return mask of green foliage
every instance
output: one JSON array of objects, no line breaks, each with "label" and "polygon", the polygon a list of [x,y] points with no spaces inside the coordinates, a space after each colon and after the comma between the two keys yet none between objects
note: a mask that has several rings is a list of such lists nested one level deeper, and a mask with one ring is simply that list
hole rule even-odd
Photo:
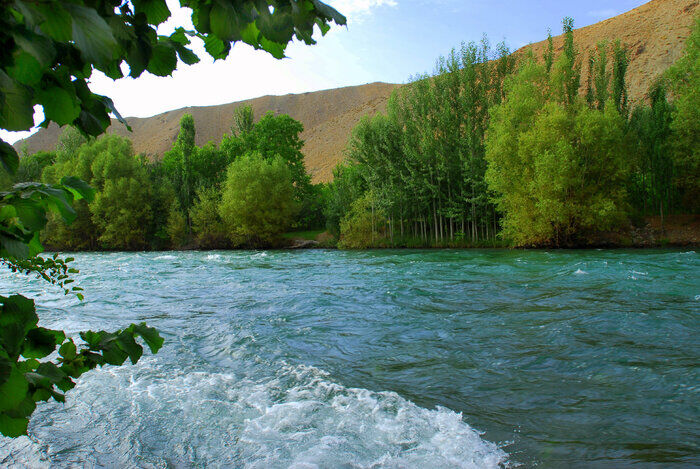
[{"label": "green foliage", "polygon": [[695,25],[686,43],[684,54],[668,71],[666,75],[673,98],[674,109],[671,127],[672,135],[671,139],[672,147],[673,163],[676,169],[676,174],[674,183],[683,207],[692,213],[700,213],[700,154],[700,14],[695,17]]},{"label": "green foliage", "polygon": [[[131,325],[125,329],[112,332],[81,331],[80,337],[86,344],[77,346],[72,338],[66,338],[64,331],[47,329],[39,326],[34,301],[17,294],[7,297],[0,296],[0,376],[0,434],[11,438],[26,434],[29,418],[36,408],[36,403],[53,399],[59,402],[65,402],[65,392],[76,386],[74,380],[93,368],[107,364],[122,365],[128,357],[134,365],[143,354],[143,348],[135,339],[140,337],[154,354],[162,347],[163,339],[154,328],[147,327],[144,323]],[[58,347],[58,357],[52,360],[39,361],[55,352]]]},{"label": "green foliage", "polygon": [[173,203],[170,208],[167,219],[166,231],[169,237],[171,247],[175,249],[183,248],[188,243],[188,230],[187,219],[177,203]]},{"label": "green foliage", "polygon": [[[123,77],[122,65],[128,65],[129,76],[136,78],[146,71],[159,76],[169,76],[176,67],[178,59],[187,64],[196,63],[199,59],[188,46],[194,38],[204,41],[206,51],[215,59],[226,59],[233,43],[240,41],[267,52],[277,58],[283,58],[286,45],[295,37],[309,45],[315,43],[312,37],[314,26],[318,25],[324,35],[329,28],[328,23],[345,24],[347,20],[334,9],[316,0],[247,1],[217,0],[213,2],[196,0],[182,1],[182,6],[191,9],[195,31],[190,31],[178,26],[170,36],[157,35],[157,26],[171,16],[165,0],[134,0],[120,5],[104,0],[63,2],[56,0],[35,1],[20,0],[13,2],[4,2],[0,8],[0,44],[4,45],[0,58],[0,128],[11,130],[29,130],[33,125],[33,108],[36,103],[43,107],[45,118],[43,127],[54,121],[59,125],[72,124],[84,134],[96,136],[104,132],[110,123],[109,113],[113,114],[128,127],[108,97],[92,93],[88,86],[93,71],[98,70],[114,80]],[[18,166],[18,156],[10,145],[0,141],[0,164],[13,174]]]},{"label": "green foliage", "polygon": [[673,187],[674,171],[671,147],[671,139],[672,108],[666,97],[666,91],[660,82],[649,93],[650,106],[638,106],[631,115],[629,129],[635,145],[633,173],[631,187],[631,197],[633,202],[642,215],[655,212],[661,215],[670,213],[675,201]]},{"label": "green foliage", "polygon": [[366,190],[372,191],[376,208],[386,216],[388,244],[392,245],[400,239],[420,239],[423,244],[444,245],[457,241],[458,233],[468,233],[471,242],[495,237],[495,209],[488,196],[484,175],[486,168],[484,142],[490,108],[504,98],[504,81],[514,68],[513,59],[504,43],[497,46],[495,61],[486,38],[479,44],[466,44],[438,60],[433,76],[420,76],[393,94],[387,106],[387,114],[363,119],[354,130],[347,150],[352,165],[341,170],[349,177],[337,179],[328,190],[326,213],[330,231],[337,231],[350,208],[350,204]]},{"label": "green foliage", "polygon": [[626,199],[625,182],[628,170],[624,136],[625,122],[611,100],[600,110],[590,109],[579,96],[572,101],[561,90],[561,77],[567,75],[561,69],[548,76],[545,67],[531,61],[507,82],[507,99],[493,110],[488,136],[486,156],[488,163],[486,179],[503,216],[503,236],[517,245],[571,245],[586,241],[586,237],[595,231],[613,229],[625,221]]},{"label": "green foliage", "polygon": [[382,212],[376,208],[377,202],[373,193],[370,190],[351,204],[350,209],[340,223],[340,229],[341,235],[338,247],[342,249],[365,249],[371,247],[376,247],[376,241],[385,238],[385,230],[383,229],[386,222],[386,218]]},{"label": "green foliage", "polygon": [[233,161],[246,153],[257,152],[270,159],[279,156],[284,160],[290,170],[294,187],[295,202],[299,205],[298,217],[294,223],[295,228],[314,227],[318,226],[321,210],[318,202],[319,191],[312,186],[310,177],[306,170],[302,150],[304,143],[300,136],[303,131],[303,124],[287,115],[275,115],[271,112],[266,113],[257,123],[252,123],[252,109],[246,106],[237,109],[234,118],[234,128],[231,136],[224,136],[221,143],[221,149],[228,157],[228,161]]},{"label": "green foliage", "polygon": [[219,207],[219,213],[231,243],[235,246],[245,245],[254,246],[270,244],[290,226],[297,208],[294,198],[294,190],[291,171],[280,155],[268,160],[259,153],[249,153],[238,158],[229,166],[222,194],[222,201]]},{"label": "green foliage", "polygon": [[360,198],[366,189],[366,184],[360,173],[360,169],[357,165],[340,163],[334,170],[332,183],[323,188],[324,210],[324,216],[326,220],[326,228],[335,238],[339,238],[341,230],[340,222],[350,210],[352,203],[356,200]]},{"label": "green foliage", "polygon": [[244,105],[236,108],[234,112],[234,124],[231,129],[231,135],[238,136],[245,134],[252,131],[254,126],[254,115],[252,107],[249,105]]},{"label": "green foliage", "polygon": [[79,216],[75,223],[66,224],[54,217],[49,227],[46,239],[47,245],[64,249],[95,249],[99,247],[110,249],[142,249],[147,246],[152,214],[151,207],[153,193],[147,170],[141,161],[135,158],[130,140],[118,136],[108,135],[84,144],[73,154],[59,152],[56,163],[44,170],[44,180],[51,181],[69,174],[76,174],[96,189],[97,195],[92,203],[79,203],[76,207]]},{"label": "green foliage", "polygon": [[175,144],[172,149],[164,154],[162,162],[163,168],[165,173],[169,178],[176,191],[177,197],[182,211],[186,212],[191,205],[191,196],[193,193],[194,178],[192,176],[192,166],[191,162],[195,154],[198,150],[195,143],[195,127],[193,118],[191,114],[184,114],[180,121],[180,131],[177,137]]},{"label": "green foliage", "polygon": [[225,228],[219,212],[219,208],[221,204],[221,193],[218,187],[212,186],[213,187],[203,188],[198,191],[196,200],[190,211],[196,247],[203,249],[223,248],[228,247],[229,243]]}]

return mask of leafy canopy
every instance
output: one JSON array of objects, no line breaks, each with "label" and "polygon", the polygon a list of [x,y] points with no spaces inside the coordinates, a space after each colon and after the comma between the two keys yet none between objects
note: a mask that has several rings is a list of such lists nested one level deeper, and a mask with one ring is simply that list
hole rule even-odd
[{"label": "leafy canopy", "polygon": [[[314,26],[318,26],[323,35],[329,30],[329,22],[346,25],[346,18],[331,7],[317,0],[180,0],[180,6],[191,9],[194,31],[178,27],[169,35],[158,35],[158,26],[171,16],[165,0],[76,0],[68,2],[56,0],[29,1],[18,0],[0,3],[0,128],[13,131],[28,130],[34,125],[33,110],[35,105],[42,106],[45,118],[42,127],[54,122],[60,125],[71,124],[87,135],[100,135],[110,125],[110,112],[128,127],[115,108],[111,99],[91,92],[87,84],[95,69],[114,79],[122,78],[128,69],[128,77],[137,78],[145,71],[158,76],[170,76],[177,66],[178,59],[188,65],[200,61],[190,47],[193,38],[203,41],[205,49],[215,60],[227,57],[234,43],[240,41],[267,52],[277,58],[282,58],[287,44],[295,37],[307,44],[315,43],[313,36]],[[11,174],[18,168],[18,156],[10,144],[0,141],[0,162]]]}]

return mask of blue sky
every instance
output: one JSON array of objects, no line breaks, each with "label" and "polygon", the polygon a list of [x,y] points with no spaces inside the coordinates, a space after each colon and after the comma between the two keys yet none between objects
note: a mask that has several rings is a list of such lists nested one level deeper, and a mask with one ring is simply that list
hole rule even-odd
[{"label": "blue sky", "polygon": [[[325,0],[348,17],[348,27],[333,27],[326,37],[319,37],[317,45],[310,47],[300,44],[291,44],[286,51],[289,58],[278,61],[245,45],[236,45],[227,60],[214,62],[206,57],[200,45],[194,48],[203,61],[193,66],[180,65],[173,77],[161,78],[145,74],[137,80],[126,78],[115,82],[96,73],[90,82],[93,91],[112,97],[121,113],[126,116],[146,117],[185,106],[216,105],[271,94],[298,93],[378,81],[404,83],[411,75],[432,70],[436,58],[462,42],[479,41],[485,32],[493,45],[504,39],[512,50],[544,38],[549,27],[556,36],[561,31],[561,21],[564,16],[573,16],[577,28],[606,19],[644,4],[645,0],[528,1],[500,0]],[[167,0],[174,17],[159,32],[165,33],[175,25],[189,22],[188,10],[180,9],[177,0]],[[0,138],[13,142],[29,134],[0,131]],[[42,116],[39,109],[34,119],[39,124]]]}]

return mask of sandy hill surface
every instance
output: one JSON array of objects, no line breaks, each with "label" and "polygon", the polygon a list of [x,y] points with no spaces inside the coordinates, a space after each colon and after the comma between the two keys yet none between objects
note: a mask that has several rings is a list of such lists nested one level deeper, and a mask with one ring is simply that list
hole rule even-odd
[{"label": "sandy hill surface", "polygon": [[[398,85],[383,83],[374,83],[363,85],[308,93],[279,96],[267,96],[235,103],[203,107],[190,107],[171,111],[148,118],[126,118],[134,130],[131,134],[119,123],[112,124],[108,132],[131,137],[136,152],[145,154],[152,158],[158,158],[171,147],[176,138],[181,116],[191,112],[195,121],[198,145],[203,145],[209,141],[219,142],[224,133],[228,133],[233,121],[233,109],[242,104],[251,104],[257,118],[269,110],[278,113],[285,113],[302,122],[305,130],[301,137],[305,140],[304,152],[307,166],[315,182],[328,181],[332,178],[332,171],[336,164],[343,159],[343,152],[352,128],[362,116],[384,110],[389,96]],[[681,56],[686,39],[689,35],[700,0],[654,0],[622,15],[574,31],[578,50],[584,54],[583,84],[587,76],[587,54],[600,40],[620,38],[629,49],[631,59],[627,77],[630,98],[635,101],[642,99],[650,84],[670,65]],[[14,145],[19,149],[25,145],[30,153],[55,148],[61,129],[53,125]],[[519,56],[531,48],[537,57],[542,57],[546,45],[545,40],[518,50],[514,53]],[[562,50],[563,38],[558,36],[554,38],[555,49]]]}]

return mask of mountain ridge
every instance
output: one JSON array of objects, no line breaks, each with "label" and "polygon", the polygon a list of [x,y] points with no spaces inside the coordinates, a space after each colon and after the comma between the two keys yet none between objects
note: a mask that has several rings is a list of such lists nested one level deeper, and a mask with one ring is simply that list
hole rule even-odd
[{"label": "mountain ridge", "polygon": [[[160,158],[173,144],[177,135],[181,116],[190,112],[195,120],[197,146],[211,141],[218,143],[223,135],[230,131],[235,107],[246,104],[251,104],[256,119],[269,111],[288,114],[304,124],[303,134],[305,162],[314,182],[331,181],[333,168],[343,159],[345,146],[352,129],[364,115],[384,111],[391,92],[402,85],[380,82],[297,94],[271,95],[220,105],[192,106],[169,111],[146,118],[126,117],[133,129],[131,133],[114,119],[107,132],[129,137],[133,142],[135,152],[144,154],[151,159]],[[588,74],[588,53],[593,50],[599,41],[620,39],[629,50],[630,60],[627,77],[629,97],[633,103],[643,99],[650,85],[676,60],[682,55],[685,40],[689,35],[700,0],[653,0],[634,9],[603,21],[575,30],[574,35],[578,51],[582,53],[582,83],[586,82]],[[15,144],[17,150],[25,147],[29,153],[55,149],[61,130],[54,124]],[[530,50],[540,59],[547,45],[545,40],[522,47],[512,54],[519,59]],[[555,52],[563,48],[563,36],[555,36],[554,41]]]}]

